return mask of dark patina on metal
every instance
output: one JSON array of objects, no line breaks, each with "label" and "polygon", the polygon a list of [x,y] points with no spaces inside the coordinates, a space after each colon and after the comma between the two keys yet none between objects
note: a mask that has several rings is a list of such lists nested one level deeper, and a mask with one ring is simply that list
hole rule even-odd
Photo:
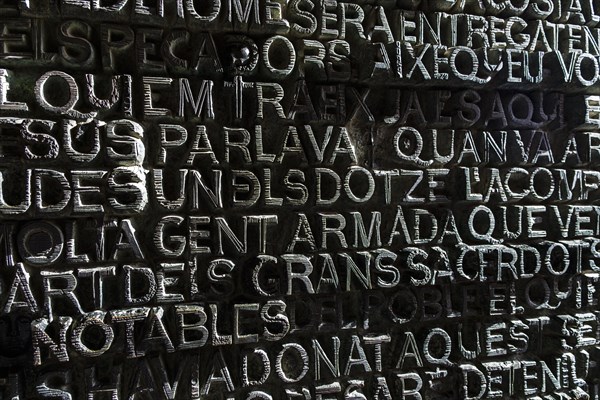
[{"label": "dark patina on metal", "polygon": [[600,88],[600,7],[592,0],[341,1],[285,0],[18,0],[0,2],[0,399],[370,399],[599,398],[598,365],[600,269]]}]

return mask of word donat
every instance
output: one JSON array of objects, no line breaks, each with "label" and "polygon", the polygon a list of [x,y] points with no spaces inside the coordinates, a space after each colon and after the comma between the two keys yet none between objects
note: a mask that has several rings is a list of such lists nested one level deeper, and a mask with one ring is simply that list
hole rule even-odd
[{"label": "word donat", "polygon": [[[84,393],[89,399],[110,395],[116,400],[139,397],[141,392],[156,400],[193,400],[210,399],[226,391],[228,400],[281,400],[324,398],[339,400],[374,399],[393,400],[397,395],[407,399],[419,399],[452,394],[456,399],[471,400],[485,398],[498,398],[507,393],[534,399],[562,399],[587,398],[588,394],[598,390],[598,384],[591,385],[584,379],[590,380],[595,370],[587,371],[593,361],[582,352],[569,353],[546,360],[525,359],[504,363],[486,362],[481,365],[460,364],[458,372],[445,368],[422,369],[416,372],[387,372],[383,374],[364,375],[359,378],[339,381],[295,382],[298,373],[290,370],[286,363],[307,356],[300,361],[302,378],[314,370],[312,351],[296,343],[288,343],[281,353],[282,357],[271,356],[264,348],[246,349],[244,355],[234,364],[219,353],[211,354],[187,355],[179,358],[177,363],[169,362],[160,357],[138,359],[113,367],[116,371],[108,383],[100,381],[98,367],[84,368],[84,374],[75,374],[73,370],[58,368],[35,376],[35,392],[39,398],[71,398]],[[21,375],[10,373],[9,395],[18,397]],[[249,366],[253,362],[261,364],[262,375],[247,368],[238,372],[238,364]],[[465,384],[462,390],[451,390],[448,383],[457,381]],[[322,368],[327,368],[328,355],[317,355]],[[128,381],[123,373],[126,368],[133,379]],[[204,359],[210,360],[209,370],[203,368]],[[167,373],[167,369],[177,371],[171,379]],[[365,337],[366,342],[378,338]]]},{"label": "word donat", "polygon": [[[369,395],[379,398],[392,399],[391,394],[417,397],[426,390],[422,383],[429,381],[440,383],[454,380],[454,374],[459,375],[465,386],[458,399],[480,399],[487,390],[492,398],[499,396],[498,384],[505,386],[508,393],[523,395],[542,394],[552,390],[573,390],[585,385],[593,360],[588,350],[581,349],[532,361],[526,356],[512,362],[489,361],[482,364],[460,363],[449,359],[472,359],[476,352],[469,349],[472,345],[488,357],[524,353],[531,333],[527,324],[517,320],[510,321],[485,325],[474,330],[477,340],[475,344],[464,339],[465,332],[473,336],[473,330],[462,326],[457,337],[439,326],[418,334],[411,331],[400,332],[394,335],[383,334],[334,336],[330,339],[315,338],[296,342],[287,342],[267,348],[261,346],[250,348],[243,345],[238,357],[228,357],[218,351],[189,352],[179,358],[179,362],[171,367],[176,372],[171,380],[165,370],[168,356],[148,357],[124,363],[134,370],[129,385],[120,388],[127,393],[144,392],[153,394],[154,399],[180,399],[187,395],[197,399],[223,392],[234,393],[246,388],[255,390],[246,399],[271,399],[272,385],[283,386],[288,399],[297,398],[310,399],[310,393],[334,395],[335,399],[349,399]],[[351,376],[358,378],[347,383],[355,392],[343,394],[341,383],[328,383],[333,379],[338,380]],[[119,392],[119,375],[113,377],[111,386],[115,392]],[[362,379],[374,372],[378,373],[369,386]],[[54,350],[55,356],[64,357],[68,353],[64,349],[62,354]],[[43,377],[64,375],[62,371],[58,373],[48,373]],[[475,392],[468,382],[478,381]],[[251,364],[261,368],[248,368]],[[62,341],[65,349],[69,344]],[[146,379],[140,379],[145,372]],[[285,398],[282,393],[277,398]]]},{"label": "word donat", "polygon": [[[58,317],[54,320],[40,318],[32,322],[35,366],[52,359],[65,363],[75,356],[94,357],[124,348],[128,358],[143,357],[153,349],[162,348],[168,352],[211,346],[215,347],[236,344],[258,343],[259,339],[277,342],[286,336],[290,328],[288,317],[285,313],[286,303],[279,301],[267,301],[262,307],[259,303],[235,304],[227,324],[221,321],[223,309],[214,304],[205,306],[181,304],[166,310],[162,307],[141,307],[107,312],[99,311],[84,314],[75,322],[69,317]],[[360,363],[366,373],[375,370],[382,373],[383,367],[401,369],[437,365],[453,365],[457,359],[471,360],[481,357],[501,357],[508,354],[522,354],[527,352],[531,338],[537,340],[546,336],[552,341],[552,334],[564,327],[575,331],[563,333],[565,349],[573,349],[566,344],[577,339],[575,349],[595,345],[597,341],[594,337],[599,328],[594,313],[561,316],[557,322],[532,318],[524,322],[519,319],[512,319],[502,322],[460,323],[456,332],[448,332],[438,326],[432,329],[399,330],[391,334],[375,334],[376,338],[363,341],[353,334],[350,348],[344,348],[351,359],[355,352],[363,356]],[[99,326],[106,341],[100,350],[87,347],[90,338],[84,335],[85,331]],[[333,344],[333,357],[340,357],[340,339],[334,336],[332,341],[322,347],[316,339],[311,340],[322,350]],[[317,369],[315,378],[319,380],[332,373],[332,378],[340,377],[340,369],[331,367],[340,364],[339,360],[330,366],[328,373],[322,375]],[[382,360],[380,349],[389,346],[395,361],[389,359]],[[374,360],[365,356],[365,344],[373,346]],[[175,314],[175,326],[166,325],[167,314]],[[578,327],[573,323],[580,316],[585,323]],[[260,314],[260,323],[253,326],[252,321]],[[47,358],[42,360],[42,348]],[[60,331],[48,329],[52,325]],[[439,355],[439,347],[446,349]],[[116,343],[115,338],[126,343]],[[346,368],[346,376],[351,368]],[[222,324],[228,328],[221,329]]]},{"label": "word donat", "polygon": [[[109,385],[97,378],[102,374],[97,367],[84,368],[84,376],[66,368],[58,368],[37,375],[33,381],[35,385],[31,392],[36,394],[37,398],[48,399],[60,396],[65,399],[75,398],[79,393],[93,399],[109,395],[112,400],[133,399],[140,398],[141,393],[155,400],[193,400],[212,399],[227,392],[227,400],[287,400],[320,398],[350,400],[382,397],[387,400],[392,400],[392,394],[411,396],[417,395],[428,378],[421,379],[416,373],[390,373],[385,376],[363,376],[359,379],[330,383],[316,384],[307,380],[301,384],[285,381],[289,379],[294,380],[295,376],[293,371],[287,371],[288,365],[284,364],[290,356],[274,360],[274,365],[267,359],[261,348],[255,350],[248,349],[239,364],[247,365],[246,370],[239,372],[226,362],[222,354],[185,355],[179,358],[177,363],[168,363],[159,357],[137,359],[122,365],[113,365],[114,370]],[[18,398],[21,393],[22,375],[11,373],[7,387],[4,393],[0,385],[0,393]],[[265,374],[255,377],[252,370],[248,368],[249,363],[262,362],[270,368]],[[441,371],[427,371],[427,376],[439,377],[447,375],[447,370]],[[294,343],[285,349],[288,353],[295,351]],[[206,370],[203,365],[205,358],[210,364],[210,370]],[[416,383],[422,385],[416,390],[407,386]],[[177,371],[172,380],[166,370]],[[131,375],[132,381],[123,375],[124,369]],[[273,385],[275,381],[285,383]]]}]

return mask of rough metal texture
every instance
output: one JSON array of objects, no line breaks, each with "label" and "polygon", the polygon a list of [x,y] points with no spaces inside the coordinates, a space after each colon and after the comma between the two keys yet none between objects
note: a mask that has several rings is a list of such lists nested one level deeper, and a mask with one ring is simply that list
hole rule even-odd
[{"label": "rough metal texture", "polygon": [[333,0],[0,0],[0,399],[34,399],[473,399],[492,398],[599,399],[600,187],[600,4],[595,0],[386,0],[345,2]]}]

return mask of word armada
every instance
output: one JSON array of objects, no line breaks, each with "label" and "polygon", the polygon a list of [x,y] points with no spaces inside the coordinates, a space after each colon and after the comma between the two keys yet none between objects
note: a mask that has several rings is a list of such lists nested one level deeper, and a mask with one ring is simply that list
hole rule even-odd
[{"label": "word armada", "polygon": [[[241,393],[241,399],[266,399],[307,397],[311,395],[348,399],[357,398],[392,398],[390,393],[419,398],[427,380],[436,384],[430,394],[443,395],[450,368],[458,368],[466,398],[481,399],[487,387],[493,388],[492,397],[508,394],[532,397],[551,393],[568,398],[585,394],[582,388],[584,375],[578,373],[586,354],[569,352],[549,361],[524,359],[510,363],[484,362],[480,367],[469,363],[453,365],[437,358],[425,347],[417,346],[413,332],[408,331],[396,338],[386,335],[361,337],[354,334],[344,343],[337,336],[330,339],[313,339],[305,345],[295,342],[284,342],[273,350],[261,346],[244,348],[243,356],[236,360],[228,360],[218,351],[199,353],[189,351],[180,357],[177,364],[171,364],[162,357],[134,359],[127,363],[132,380],[128,382],[119,381],[118,375],[113,374],[112,380],[102,386],[97,378],[101,373],[93,366],[86,369],[87,381],[79,386],[73,371],[60,369],[40,376],[36,392],[44,398],[51,395],[66,397],[79,394],[95,397],[108,393],[117,398],[126,398],[143,393],[157,399],[176,399],[184,390],[193,399],[209,398],[218,392]],[[451,341],[445,330],[434,327],[425,338],[429,344],[434,338]],[[402,351],[390,357],[382,355],[392,341],[404,346]],[[44,383],[50,380],[65,382],[60,389],[50,389]],[[365,379],[348,379],[354,371],[366,372],[370,376]],[[422,367],[425,363],[429,366],[422,373],[410,372],[412,367]],[[313,374],[319,382],[312,387],[306,377]],[[502,340],[497,327],[490,343]],[[173,379],[163,372],[167,365],[175,373]],[[469,389],[473,383],[482,388],[474,391]],[[294,370],[285,363],[298,363]],[[256,370],[248,369],[252,364],[261,366]],[[280,387],[273,390],[273,383]],[[527,340],[525,334],[519,340]],[[571,384],[578,388],[570,390]]]},{"label": "word armada", "polygon": [[0,399],[127,400],[268,400],[579,399],[600,400],[600,90],[600,4],[594,0],[411,0],[360,2],[329,0],[0,0]]}]

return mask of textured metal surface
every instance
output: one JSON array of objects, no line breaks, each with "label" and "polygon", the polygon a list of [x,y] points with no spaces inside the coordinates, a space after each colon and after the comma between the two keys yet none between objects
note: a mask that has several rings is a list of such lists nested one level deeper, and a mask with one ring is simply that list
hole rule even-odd
[{"label": "textured metal surface", "polygon": [[324,1],[304,0],[0,0],[0,399],[469,399],[498,398],[567,399],[599,398],[600,188],[600,6],[596,0]]}]

